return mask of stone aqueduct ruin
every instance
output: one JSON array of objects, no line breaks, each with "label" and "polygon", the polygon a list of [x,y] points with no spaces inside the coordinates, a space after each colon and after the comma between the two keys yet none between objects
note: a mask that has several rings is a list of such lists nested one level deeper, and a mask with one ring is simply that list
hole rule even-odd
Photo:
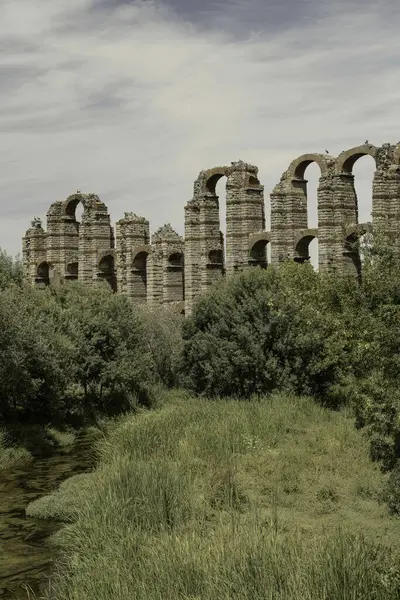
[{"label": "stone aqueduct ruin", "polygon": [[[360,271],[360,260],[353,242],[371,228],[371,223],[359,223],[357,198],[352,171],[355,161],[368,154],[375,159],[376,168],[373,180],[372,215],[373,226],[396,234],[400,221],[400,145],[385,144],[380,147],[366,144],[343,152],[336,158],[327,154],[305,154],[293,161],[271,193],[271,231],[265,231],[264,188],[258,178],[258,168],[241,160],[230,165],[201,171],[194,184],[193,198],[185,205],[185,237],[181,237],[167,223],[150,237],[149,221],[130,212],[116,223],[115,236],[107,208],[97,195],[78,192],[61,201],[54,202],[47,212],[47,230],[43,229],[41,220],[35,218],[23,239],[23,265],[26,279],[34,285],[56,284],[66,280],[78,280],[88,285],[95,285],[100,280],[106,280],[111,287],[139,303],[147,302],[151,306],[168,304],[181,312],[191,313],[195,299],[207,290],[223,275],[255,266],[267,267],[266,246],[270,244],[270,260],[273,265],[289,259],[301,262],[309,260],[309,244],[314,238],[318,238],[319,269],[340,272],[350,271],[357,275]],[[321,168],[318,190],[318,229],[307,229],[307,182],[304,178],[305,170],[314,161]],[[220,230],[219,200],[216,194],[216,184],[221,177],[226,177],[226,240]],[[76,219],[75,211],[80,202],[84,208],[80,224]]]}]

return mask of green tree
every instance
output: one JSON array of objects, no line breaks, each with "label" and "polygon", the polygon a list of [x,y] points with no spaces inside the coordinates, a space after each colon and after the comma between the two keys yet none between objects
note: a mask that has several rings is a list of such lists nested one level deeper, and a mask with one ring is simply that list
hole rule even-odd
[{"label": "green tree", "polygon": [[23,275],[22,263],[19,256],[15,257],[15,258],[7,254],[5,250],[0,248],[0,290],[3,290],[11,284],[22,285]]},{"label": "green tree", "polygon": [[0,416],[4,422],[33,422],[38,423],[47,422],[62,411],[63,401],[63,391],[67,382],[67,375],[63,363],[63,358],[69,346],[67,338],[52,331],[51,323],[37,320],[37,311],[31,303],[36,294],[26,294],[23,289],[11,285],[0,293]]},{"label": "green tree", "polygon": [[57,305],[61,307],[60,322],[60,329],[68,338],[73,346],[72,383],[67,392],[74,398],[78,410],[92,412],[112,412],[127,409],[137,400],[146,403],[147,386],[154,381],[154,366],[149,352],[145,345],[144,326],[126,296],[111,293],[107,285],[89,288],[74,283],[54,292]]},{"label": "green tree", "polygon": [[308,265],[287,263],[278,268],[270,267],[266,270],[253,269],[224,281],[215,289],[197,302],[193,315],[184,325],[183,367],[186,384],[197,392],[209,395],[234,395],[242,397],[269,392],[275,389],[286,389],[302,394],[311,394],[320,398],[325,396],[329,387],[338,381],[345,363],[343,359],[347,340],[342,330],[340,317],[332,311],[328,314],[320,276]]}]

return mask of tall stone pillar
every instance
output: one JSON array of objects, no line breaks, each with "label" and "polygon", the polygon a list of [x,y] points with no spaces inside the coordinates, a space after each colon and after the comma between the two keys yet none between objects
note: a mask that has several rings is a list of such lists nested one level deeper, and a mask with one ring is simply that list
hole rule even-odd
[{"label": "tall stone pillar", "polygon": [[61,277],[61,273],[63,269],[63,265],[60,254],[60,237],[62,225],[63,205],[63,201],[55,201],[50,207],[47,213],[47,260],[53,271],[57,276]]},{"label": "tall stone pillar", "polygon": [[[85,197],[84,210],[79,230],[79,281],[88,285],[94,285],[103,278],[109,279],[115,276],[115,271],[113,253],[114,237],[107,208],[97,195],[88,193]],[[107,268],[108,273],[103,272],[100,268],[100,261],[107,257],[107,252],[109,257]]]},{"label": "tall stone pillar", "polygon": [[172,228],[170,224],[166,224],[160,232],[163,256],[163,304],[180,303],[184,301],[184,239],[176,233]]},{"label": "tall stone pillar", "polygon": [[[334,174],[332,164],[323,175],[321,175],[317,192],[318,210],[318,256],[319,270],[322,272],[331,272],[335,270],[337,266],[337,252],[338,242],[342,243],[342,228],[339,232],[336,224],[338,216],[337,201],[341,193],[337,191],[338,183],[338,179]],[[354,206],[354,200],[351,199],[352,195],[351,189],[348,189],[347,200],[344,201],[344,206],[349,203]],[[342,187],[342,193],[344,193],[344,187]]]},{"label": "tall stone pillar", "polygon": [[185,224],[184,253],[185,257],[184,266],[185,302],[185,314],[190,315],[193,310],[194,303],[200,292],[201,281],[200,260],[201,249],[200,244],[200,209],[199,202],[195,197],[185,205]]},{"label": "tall stone pillar", "polygon": [[388,236],[392,243],[400,243],[400,145],[395,146],[387,143],[376,149],[375,162],[376,160],[376,169],[373,180],[372,221],[373,227],[376,232]]},{"label": "tall stone pillar", "polygon": [[[41,220],[38,218],[34,218],[31,223],[31,227],[27,230],[22,242],[22,254],[23,274],[25,281],[33,285],[41,278],[38,272],[38,267],[45,262],[47,266],[47,256],[46,233],[43,229]],[[47,278],[48,280],[48,265],[47,268]],[[48,281],[44,281],[44,283],[49,283]]]},{"label": "tall stone pillar", "polygon": [[302,232],[307,229],[308,220],[307,215],[307,181],[302,177],[293,177],[289,172],[285,172],[282,176],[280,183],[274,188],[271,194],[271,264],[277,264],[294,257],[296,243]]},{"label": "tall stone pillar", "polygon": [[345,242],[346,232],[349,227],[358,225],[358,203],[356,191],[354,185],[354,175],[350,172],[345,171],[337,174],[333,177],[333,217],[330,224],[329,235],[326,240],[327,253],[329,253],[329,260],[324,262],[324,269],[331,272],[343,273],[351,269],[354,264],[353,256],[345,251]]},{"label": "tall stone pillar", "polygon": [[131,212],[125,212],[124,218],[119,220],[116,224],[116,260],[117,287],[118,291],[130,297],[134,302],[141,303],[146,302],[147,296],[147,260],[149,249],[150,236],[149,229],[149,223],[146,219]]},{"label": "tall stone pillar", "polygon": [[76,207],[81,203],[85,207],[86,196],[78,191],[70,196],[63,202],[59,229],[60,251],[60,274],[62,279],[78,279],[79,257],[79,248],[80,224],[76,218]]},{"label": "tall stone pillar", "polygon": [[231,163],[228,173],[226,187],[227,191],[226,210],[226,274],[230,275],[237,270],[241,270],[249,266],[249,239],[252,234],[263,231],[265,226],[264,188],[258,180],[258,167],[239,160]]},{"label": "tall stone pillar", "polygon": [[224,253],[223,236],[220,230],[219,205],[219,200],[217,195],[207,191],[200,201],[200,217],[199,221],[200,245],[200,294],[203,294],[219,280],[223,274],[224,268]]},{"label": "tall stone pillar", "polygon": [[151,307],[159,306],[163,304],[163,251],[161,239],[157,239],[157,233],[152,236],[152,241],[149,254],[147,260],[147,304]]},{"label": "tall stone pillar", "polygon": [[184,240],[172,228],[170,224],[166,224],[160,228],[153,234],[149,257],[148,268],[148,278],[147,299],[149,306],[154,306],[174,303],[183,302],[184,298]]},{"label": "tall stone pillar", "polygon": [[217,181],[226,174],[226,167],[214,167],[216,168],[201,171],[194,184],[193,199],[186,204],[185,213],[185,315],[191,315],[197,297],[206,291],[222,276],[224,269],[223,237],[220,229],[219,200],[215,192]]}]

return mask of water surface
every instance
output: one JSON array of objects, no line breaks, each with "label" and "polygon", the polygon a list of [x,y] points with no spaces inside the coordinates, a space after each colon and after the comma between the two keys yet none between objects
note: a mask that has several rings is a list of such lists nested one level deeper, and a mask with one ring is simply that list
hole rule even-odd
[{"label": "water surface", "polygon": [[74,445],[67,449],[54,449],[50,455],[36,458],[29,464],[0,473],[0,600],[26,600],[30,597],[27,592],[27,586],[38,596],[47,585],[55,550],[46,543],[47,538],[62,526],[59,522],[29,518],[25,514],[25,508],[32,501],[55,490],[62,481],[75,474],[87,472],[93,469],[95,462],[92,438],[86,434],[79,434]]}]

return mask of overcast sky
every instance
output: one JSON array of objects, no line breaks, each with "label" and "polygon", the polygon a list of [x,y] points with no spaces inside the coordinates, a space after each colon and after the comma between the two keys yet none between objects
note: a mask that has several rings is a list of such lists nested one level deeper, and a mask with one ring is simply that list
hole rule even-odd
[{"label": "overcast sky", "polygon": [[[192,197],[193,183],[201,169],[241,159],[257,164],[267,204],[271,190],[292,159],[306,152],[338,152],[368,140],[378,145],[400,140],[400,0],[192,0],[128,1],[117,0],[0,0],[0,195],[1,199],[0,246],[14,254],[20,251],[21,239],[33,216],[44,217],[50,204],[78,190],[97,193],[108,206],[113,223],[131,210],[150,219],[152,232],[167,221],[182,235],[185,203]],[[373,160],[367,156],[355,166],[361,221],[369,220]],[[306,172],[313,190],[319,173],[313,164]],[[314,208],[309,225],[316,226]]]}]

